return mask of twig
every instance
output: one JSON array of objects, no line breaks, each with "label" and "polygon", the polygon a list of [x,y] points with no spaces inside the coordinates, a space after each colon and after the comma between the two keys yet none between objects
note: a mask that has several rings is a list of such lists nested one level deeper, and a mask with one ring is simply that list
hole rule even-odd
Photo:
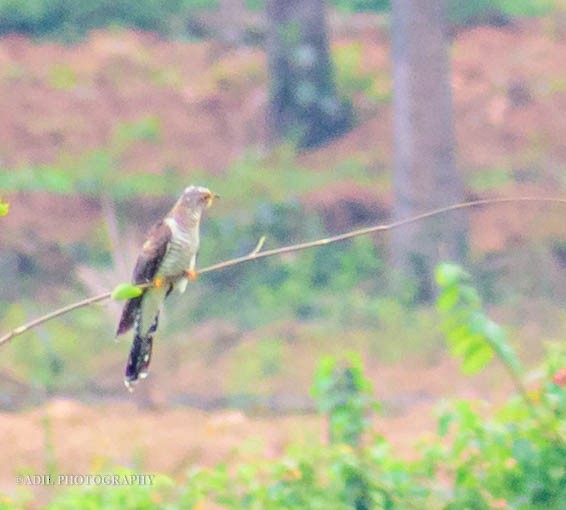
[{"label": "twig", "polygon": [[[265,240],[265,235],[260,239],[254,250],[247,255],[212,265],[199,271],[198,274],[204,274],[238,265],[249,261],[326,245],[356,237],[378,232],[383,232],[449,212],[483,205],[522,202],[532,202],[566,204],[566,199],[545,197],[510,197],[504,198],[484,199],[462,203],[440,208],[405,219],[385,224],[358,229],[346,233],[317,240],[265,251],[261,251]],[[0,337],[0,346],[7,343],[14,338],[55,318],[76,310],[110,298],[113,292],[108,292],[77,302],[54,311],[25,324]],[[143,289],[153,287],[152,283],[137,286]],[[180,273],[179,277],[185,275]]]},{"label": "twig", "polygon": [[539,197],[517,197],[515,198],[506,198],[484,199],[457,204],[437,209],[408,218],[385,224],[358,229],[342,234],[318,240],[265,251],[258,253],[252,252],[251,254],[213,265],[199,271],[198,273],[202,274],[223,269],[246,262],[266,257],[288,253],[325,245],[372,233],[387,231],[416,222],[449,212],[489,204],[496,204],[518,202],[536,202],[557,203],[566,204],[566,199]]},{"label": "twig", "polygon": [[259,240],[256,246],[252,252],[251,251],[250,256],[255,255],[257,255],[261,250],[266,240],[266,236],[262,236]]}]

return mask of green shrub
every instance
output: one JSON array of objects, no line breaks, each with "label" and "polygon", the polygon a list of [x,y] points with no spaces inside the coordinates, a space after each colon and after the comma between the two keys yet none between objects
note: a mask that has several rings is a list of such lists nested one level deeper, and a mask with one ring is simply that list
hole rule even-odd
[{"label": "green shrub", "polygon": [[380,12],[388,10],[390,7],[390,0],[331,0],[333,5],[340,10],[347,12]]},{"label": "green shrub", "polygon": [[372,383],[365,376],[361,357],[356,354],[350,354],[344,361],[338,362],[333,356],[325,356],[319,362],[311,391],[312,396],[317,402],[319,411],[328,417],[329,424],[328,429],[329,441],[333,444],[345,444],[355,448],[360,445],[364,434],[370,427],[370,420],[371,412],[379,408],[373,397]]},{"label": "green shrub", "polygon": [[1,196],[0,198],[0,217],[5,216],[9,213],[9,203],[5,202],[3,202]]},{"label": "green shrub", "polygon": [[[398,459],[392,454],[386,439],[372,434],[370,417],[374,408],[370,383],[364,376],[360,359],[355,356],[342,363],[331,357],[321,359],[313,387],[313,396],[317,399],[320,412],[328,419],[330,445],[314,444],[291,448],[283,459],[229,468],[223,465],[211,470],[194,470],[179,501],[185,508],[198,508],[202,502],[212,501],[226,509],[368,509],[490,509],[495,508],[560,510],[566,497],[566,376],[566,348],[562,345],[549,346],[546,360],[538,370],[538,388],[526,395],[523,383],[518,385],[519,394],[486,418],[485,405],[467,401],[445,404],[438,421],[438,435],[428,440],[420,449],[420,456],[412,461]],[[440,287],[439,309],[443,313],[450,344],[460,342],[467,347],[478,344],[473,348],[453,351],[466,362],[482,344],[515,370],[513,377],[521,375],[516,355],[499,328],[481,312],[480,301],[465,272],[453,264],[444,264],[437,269]],[[471,339],[466,331],[476,320],[481,326]],[[458,327],[462,329],[462,338],[452,338]],[[479,371],[488,359],[482,355],[482,363],[474,366]]]},{"label": "green shrub", "polygon": [[362,94],[374,103],[383,102],[387,102],[391,100],[391,88],[390,77],[374,68],[371,72],[362,70],[362,52],[363,48],[360,43],[351,43],[333,50],[332,54],[338,91],[345,97],[351,97],[357,94]]},{"label": "green shrub", "polygon": [[53,36],[71,41],[83,35],[90,29],[112,26],[124,26],[168,33],[172,18],[205,7],[210,7],[211,3],[204,0],[91,0],[87,2],[80,0],[0,0],[0,34],[4,33],[17,32],[32,36]]},{"label": "green shrub", "polygon": [[[205,297],[195,304],[194,316],[198,319],[220,316],[237,321],[243,327],[257,327],[272,321],[292,317],[302,320],[336,317],[337,309],[344,305],[343,294],[363,285],[369,295],[376,295],[380,292],[377,283],[383,269],[382,259],[370,238],[359,238],[351,241],[292,254],[287,258],[271,258],[233,267],[207,276],[207,286],[203,291]],[[261,203],[247,225],[238,226],[230,219],[216,220],[210,217],[204,226],[201,260],[212,261],[228,259],[237,254],[244,254],[252,250],[260,235],[269,235],[267,242],[269,247],[273,247],[325,236],[326,232],[317,215],[308,212],[299,204],[291,202],[270,205]]]},{"label": "green shrub", "polygon": [[77,487],[64,492],[53,500],[46,508],[46,510],[71,510],[82,509],[95,510],[99,509],[110,510],[154,510],[158,508],[167,508],[167,504],[171,499],[174,484],[172,480],[163,475],[152,475],[151,484],[146,477],[143,483],[128,483],[129,477],[138,475],[130,470],[122,468],[111,474],[119,476],[118,480],[123,480],[118,484],[105,485],[104,483],[97,485]]},{"label": "green shrub", "polygon": [[[217,2],[206,0],[92,0],[88,2],[81,0],[0,0],[0,34],[16,32],[32,36],[54,37],[68,41],[74,41],[81,37],[91,29],[116,26],[131,27],[169,34],[175,31],[174,26],[179,25],[179,20],[188,19],[200,9],[217,9]],[[526,16],[536,16],[547,13],[555,7],[556,0],[450,0],[448,5],[451,22],[467,24],[487,21],[495,15]],[[384,12],[390,10],[390,0],[333,0],[331,4],[343,12]],[[248,7],[255,10],[264,9],[265,4],[264,0],[247,0]]]}]

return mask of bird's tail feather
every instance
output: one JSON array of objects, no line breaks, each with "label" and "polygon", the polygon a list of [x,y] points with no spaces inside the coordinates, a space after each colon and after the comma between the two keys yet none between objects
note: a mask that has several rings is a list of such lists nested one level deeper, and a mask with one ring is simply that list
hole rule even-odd
[{"label": "bird's tail feather", "polygon": [[145,334],[141,331],[139,318],[136,319],[136,330],[128,361],[126,367],[124,382],[129,391],[133,391],[133,385],[140,379],[144,379],[147,375],[151,359],[153,339],[153,333],[157,330],[159,313],[156,313],[153,324]]},{"label": "bird's tail feather", "polygon": [[142,298],[141,296],[131,299],[126,302],[123,308],[119,324],[116,334],[116,336],[122,335],[132,328],[134,325],[141,306]]}]

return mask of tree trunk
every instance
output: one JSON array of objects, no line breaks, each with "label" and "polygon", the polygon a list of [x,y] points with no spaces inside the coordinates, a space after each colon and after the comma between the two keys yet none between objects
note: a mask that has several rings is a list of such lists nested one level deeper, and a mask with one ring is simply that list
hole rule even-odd
[{"label": "tree trunk", "polygon": [[270,95],[268,114],[269,135],[271,142],[276,142],[287,136],[298,142],[300,148],[319,146],[347,131],[352,126],[352,110],[350,104],[340,100],[337,94],[329,51],[324,0],[267,0],[266,6],[269,25],[267,43]]},{"label": "tree trunk", "polygon": [[[394,176],[394,191],[395,195],[394,218],[398,220],[432,209],[463,201],[464,195],[462,179],[455,165],[455,141],[447,41],[444,22],[445,8],[443,0],[392,0],[392,13],[395,157]],[[392,231],[392,248],[393,264],[400,274],[415,281],[417,300],[426,301],[434,297],[434,267],[441,258],[463,260],[466,251],[467,223],[464,212],[454,212],[427,221],[414,224]]]}]

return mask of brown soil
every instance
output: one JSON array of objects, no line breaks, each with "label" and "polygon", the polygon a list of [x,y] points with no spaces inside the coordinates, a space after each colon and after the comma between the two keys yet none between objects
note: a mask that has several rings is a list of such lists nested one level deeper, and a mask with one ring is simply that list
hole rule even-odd
[{"label": "brown soil", "polygon": [[[1,166],[14,169],[28,165],[47,164],[109,143],[118,124],[151,115],[160,119],[161,140],[158,146],[150,142],[138,143],[122,158],[123,171],[158,173],[169,167],[189,177],[194,168],[216,173],[224,172],[248,147],[265,143],[266,70],[265,55],[258,49],[233,49],[214,41],[191,43],[169,42],[150,34],[131,31],[97,31],[79,46],[64,47],[51,43],[36,43],[14,35],[0,40],[0,110],[3,120],[0,126]],[[496,169],[509,174],[509,187],[497,193],[554,193],[562,183],[561,168],[566,162],[565,137],[566,79],[561,62],[566,50],[566,41],[558,30],[551,34],[543,22],[530,21],[504,29],[481,27],[460,34],[453,46],[453,79],[460,166],[467,174]],[[322,170],[345,158],[356,157],[379,175],[390,167],[392,152],[391,103],[368,104],[361,95],[355,97],[361,124],[336,143],[304,155],[301,161],[309,168]],[[52,197],[34,204],[32,218],[24,210],[3,220],[9,243],[22,247],[22,231],[52,242],[69,211],[78,224],[69,226],[72,240],[88,235],[96,209],[82,199],[67,199],[61,215],[51,205]],[[501,218],[499,208],[472,215],[473,247],[481,251],[497,250],[516,237],[516,227],[523,215],[516,207],[506,209]],[[390,90],[388,38],[379,30],[365,28],[357,34],[335,39],[335,48],[359,43],[363,49],[359,75],[380,75],[384,91]],[[482,227],[484,221],[501,226],[496,233]]]},{"label": "brown soil", "polygon": [[[0,414],[0,445],[4,461],[0,467],[0,489],[11,493],[15,488],[16,474],[24,471],[35,474],[45,474],[48,452],[45,419],[49,420],[58,472],[72,474],[105,473],[116,465],[124,465],[145,473],[161,472],[182,481],[188,468],[198,465],[212,466],[219,462],[233,463],[280,456],[290,444],[300,442],[324,441],[325,423],[315,414],[266,416],[248,415],[236,410],[206,412],[168,405],[150,410],[143,410],[133,404],[119,403],[88,405],[70,399],[56,398],[45,405],[26,412]],[[495,386],[491,377],[470,379],[462,376],[453,361],[447,359],[433,367],[424,367],[409,363],[388,367],[369,366],[368,370],[379,382],[377,392],[380,399],[385,402],[384,414],[375,418],[375,431],[385,436],[399,455],[410,458],[415,455],[414,446],[423,436],[434,432],[436,420],[433,411],[440,398],[486,398],[497,401],[509,389]],[[40,500],[52,497],[57,488],[34,489]],[[259,444],[259,448],[249,448]]]}]

